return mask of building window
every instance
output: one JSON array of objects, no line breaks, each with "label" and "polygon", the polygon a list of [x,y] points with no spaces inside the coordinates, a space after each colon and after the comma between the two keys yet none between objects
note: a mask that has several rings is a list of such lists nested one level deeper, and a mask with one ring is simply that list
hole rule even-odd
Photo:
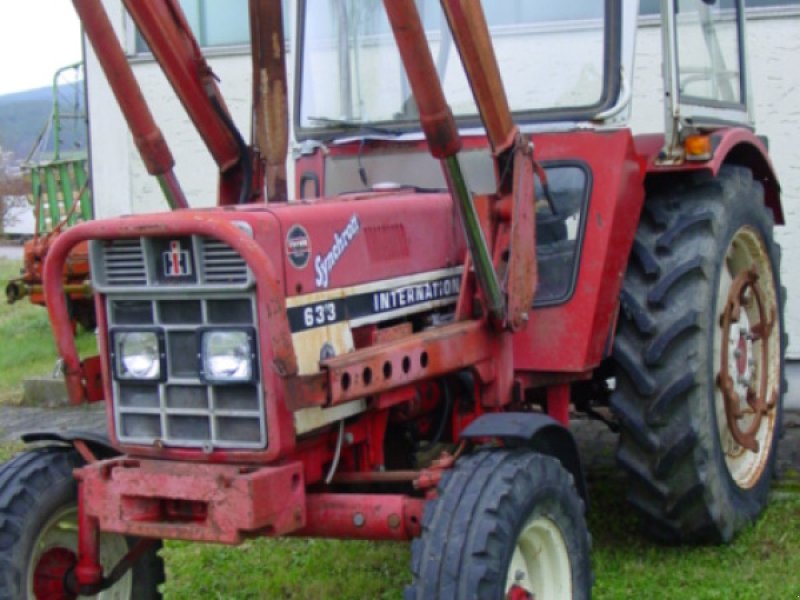
[{"label": "building window", "polygon": [[[744,0],[745,8],[777,8],[789,6],[800,7],[800,0]],[[660,0],[641,0],[640,5],[640,15],[658,15],[660,11]]]},{"label": "building window", "polygon": [[184,10],[191,27],[197,37],[201,47],[213,47],[243,45],[249,44],[248,0],[181,0],[180,3]]},{"label": "building window", "polygon": [[[483,0],[482,4],[488,24],[491,28],[506,26],[528,26],[543,23],[593,19],[598,20],[603,18],[605,11],[605,3],[601,1],[562,3],[545,3],[528,0],[503,0],[497,3],[490,0]],[[356,20],[364,33],[373,34],[383,34],[391,32],[388,20],[384,16],[383,8],[380,2],[372,2],[365,0],[331,0],[323,9],[333,15],[336,8],[336,3],[341,2],[351,20]],[[439,0],[416,0],[416,4],[427,32],[438,31],[446,25]]]},{"label": "building window", "polygon": [[[188,22],[201,47],[206,48],[213,48],[243,46],[249,46],[250,40],[248,5],[248,0],[179,0]],[[135,54],[149,53],[146,43],[137,30],[135,38]],[[283,0],[284,8],[284,29],[286,40],[290,38],[292,33],[289,26],[289,2]]]},{"label": "building window", "polygon": [[746,8],[778,7],[791,6],[800,7],[800,0],[745,0],[745,4]]}]

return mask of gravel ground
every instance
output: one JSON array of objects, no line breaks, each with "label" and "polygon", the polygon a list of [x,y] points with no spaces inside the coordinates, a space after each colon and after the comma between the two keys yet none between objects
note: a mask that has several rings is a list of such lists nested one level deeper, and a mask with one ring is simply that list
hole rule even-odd
[{"label": "gravel ground", "polygon": [[[60,431],[74,429],[98,431],[104,431],[106,426],[105,413],[102,406],[89,406],[53,409],[29,407],[18,407],[0,406],[0,442],[16,441],[23,432],[43,429]],[[572,424],[572,430],[577,439],[585,469],[589,472],[606,471],[615,467],[614,454],[616,443],[616,435],[600,422],[584,419],[575,419]],[[797,478],[800,471],[800,411],[786,411],[785,416],[785,435],[779,447],[777,473],[779,478],[790,477]]]},{"label": "gravel ground", "polygon": [[106,426],[105,412],[102,406],[84,406],[64,408],[51,408],[4,406],[0,405],[0,442],[16,441],[23,433],[39,430],[51,430],[56,431],[77,430],[104,431]]}]

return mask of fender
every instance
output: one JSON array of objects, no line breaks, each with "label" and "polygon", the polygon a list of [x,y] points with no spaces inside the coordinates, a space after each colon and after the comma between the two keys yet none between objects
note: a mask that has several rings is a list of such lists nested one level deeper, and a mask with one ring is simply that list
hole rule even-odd
[{"label": "fender", "polygon": [[26,444],[43,443],[48,443],[51,445],[62,445],[73,446],[76,441],[83,441],[95,455],[100,459],[105,459],[121,455],[112,445],[108,437],[104,434],[95,432],[78,430],[72,431],[46,431],[27,432],[21,436],[21,440]]},{"label": "fender", "polygon": [[572,474],[577,489],[588,509],[588,495],[584,475],[576,442],[571,432],[557,421],[546,415],[538,413],[521,413],[505,412],[482,415],[468,426],[461,434],[461,439],[494,438],[512,445],[525,445],[538,452],[558,459],[566,470]]},{"label": "fender", "polygon": [[765,138],[760,137],[747,128],[731,127],[718,130],[711,134],[713,153],[711,160],[703,162],[686,162],[680,165],[659,165],[657,161],[664,144],[664,134],[636,135],[635,140],[636,149],[643,162],[643,174],[647,178],[664,174],[704,171],[716,176],[723,165],[732,164],[748,167],[753,173],[754,179],[763,185],[765,194],[765,203],[772,211],[776,224],[785,224],[784,214],[781,201],[781,188],[767,149]]}]

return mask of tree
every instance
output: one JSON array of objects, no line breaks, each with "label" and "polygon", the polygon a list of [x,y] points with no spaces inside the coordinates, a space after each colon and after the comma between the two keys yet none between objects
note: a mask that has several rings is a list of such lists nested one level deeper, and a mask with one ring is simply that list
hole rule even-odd
[{"label": "tree", "polygon": [[12,161],[13,153],[3,151],[0,146],[0,236],[4,233],[6,226],[14,224],[18,218],[19,211],[28,201],[26,197],[29,191],[29,183],[20,170],[14,166]]}]

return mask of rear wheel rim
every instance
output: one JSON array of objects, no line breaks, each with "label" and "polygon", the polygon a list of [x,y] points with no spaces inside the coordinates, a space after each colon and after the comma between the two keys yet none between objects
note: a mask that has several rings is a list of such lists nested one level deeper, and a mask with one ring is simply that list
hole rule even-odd
[{"label": "rear wheel rim", "polygon": [[[32,553],[27,575],[27,597],[32,599],[36,598],[34,591],[37,581],[37,575],[42,573],[43,562],[49,560],[57,551],[60,555],[70,551],[77,558],[77,543],[78,531],[76,506],[71,506],[62,509],[49,519],[34,542]],[[100,539],[100,563],[107,574],[128,552],[127,542],[123,536],[103,533]],[[82,596],[79,598],[93,598],[97,600],[133,600],[133,579],[132,572],[128,571],[113,587],[91,597]],[[66,594],[62,598],[70,598]]]},{"label": "rear wheel rim", "polygon": [[754,228],[746,226],[739,229],[727,249],[721,271],[718,291],[714,356],[716,372],[715,408],[719,440],[727,470],[735,484],[742,489],[751,489],[762,479],[772,448],[776,425],[780,380],[780,331],[778,298],[769,254],[762,238]]},{"label": "rear wheel rim", "polygon": [[517,539],[507,574],[505,594],[508,598],[514,590],[522,589],[538,599],[568,600],[572,598],[572,571],[566,541],[560,529],[554,521],[544,516],[536,516],[526,523]]}]

